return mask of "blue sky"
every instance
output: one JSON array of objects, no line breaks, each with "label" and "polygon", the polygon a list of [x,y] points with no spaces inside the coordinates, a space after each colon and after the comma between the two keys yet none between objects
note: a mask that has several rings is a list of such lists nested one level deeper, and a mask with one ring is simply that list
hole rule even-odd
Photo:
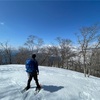
[{"label": "blue sky", "polygon": [[83,26],[94,25],[92,24],[99,23],[100,21],[100,1],[74,1],[76,0],[72,1],[68,0],[69,1],[56,1],[58,0],[54,1],[47,0],[49,1],[43,0],[45,1],[40,0],[28,1],[27,0],[23,1],[24,0],[19,1],[1,0],[0,3],[0,42],[10,41],[8,43],[15,47],[20,46],[22,46],[26,41],[28,36],[30,35],[34,35],[39,37],[43,39],[46,45],[47,44],[53,43],[55,42],[55,38],[58,37],[69,39],[71,39],[74,44],[77,40],[74,34],[74,33],[79,32],[79,29]]}]

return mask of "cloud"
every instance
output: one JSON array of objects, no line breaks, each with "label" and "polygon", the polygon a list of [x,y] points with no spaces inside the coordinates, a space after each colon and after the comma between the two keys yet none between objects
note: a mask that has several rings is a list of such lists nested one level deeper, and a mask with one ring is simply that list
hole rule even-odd
[{"label": "cloud", "polygon": [[4,25],[4,22],[0,22],[0,25]]}]

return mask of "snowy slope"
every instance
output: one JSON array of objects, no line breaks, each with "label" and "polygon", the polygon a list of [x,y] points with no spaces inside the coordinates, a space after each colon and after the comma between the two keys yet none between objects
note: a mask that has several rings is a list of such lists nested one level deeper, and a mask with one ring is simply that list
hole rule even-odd
[{"label": "snowy slope", "polygon": [[57,68],[49,67],[47,67],[39,66],[40,72],[39,77],[39,81],[42,85],[43,89],[36,95],[34,95],[34,89],[35,91],[34,85],[35,87],[34,79],[31,84],[32,88],[27,91],[28,92],[21,93],[21,90],[26,86],[27,80],[27,75],[25,71],[25,66],[23,65],[1,65],[0,68],[0,100],[100,100],[100,78],[97,78],[92,76],[89,78],[85,78],[83,74],[76,72],[71,71]]}]

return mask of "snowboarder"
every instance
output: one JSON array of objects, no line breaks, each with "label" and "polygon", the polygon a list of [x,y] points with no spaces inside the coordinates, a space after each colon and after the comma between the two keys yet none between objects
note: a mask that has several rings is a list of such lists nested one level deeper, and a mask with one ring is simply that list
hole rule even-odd
[{"label": "snowboarder", "polygon": [[32,58],[27,60],[26,61],[26,71],[28,74],[28,78],[27,85],[25,89],[26,90],[28,90],[30,88],[30,84],[32,80],[32,78],[34,78],[37,88],[36,86],[36,90],[40,90],[41,88],[40,84],[39,86],[38,78],[39,72],[37,59],[36,61],[35,57],[36,59],[36,54],[32,54]]}]

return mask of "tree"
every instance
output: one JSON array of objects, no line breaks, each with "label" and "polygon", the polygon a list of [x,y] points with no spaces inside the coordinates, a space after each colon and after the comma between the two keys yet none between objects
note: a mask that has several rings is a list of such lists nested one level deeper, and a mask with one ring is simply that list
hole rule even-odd
[{"label": "tree", "polygon": [[95,42],[99,39],[97,38],[100,37],[99,32],[98,34],[99,30],[99,26],[96,24],[88,27],[83,27],[80,29],[80,33],[76,34],[78,39],[78,42],[80,46],[80,51],[83,59],[84,73],[84,74],[86,78],[86,73],[91,71],[90,70],[88,63],[88,55],[90,51],[90,49],[94,42]]},{"label": "tree", "polygon": [[1,43],[0,41],[0,45],[3,51],[3,55],[4,63],[7,64],[12,64],[12,50],[11,46],[8,45],[8,41],[4,43]]},{"label": "tree", "polygon": [[44,42],[42,39],[32,35],[30,35],[27,39],[27,40],[24,45],[26,45],[29,49],[31,52],[35,52],[38,53],[40,49]]},{"label": "tree", "polygon": [[20,47],[17,54],[16,55],[16,63],[21,64],[25,64],[26,59],[30,58],[31,55],[30,54],[29,50],[27,48],[21,47]]},{"label": "tree", "polygon": [[59,37],[56,38],[58,39],[56,39],[58,43],[59,51],[61,59],[61,65],[63,68],[67,68],[68,70],[70,59],[72,56],[73,58],[73,53],[71,49],[72,45],[72,41],[69,39],[63,39]]},{"label": "tree", "polygon": [[48,47],[49,55],[49,61],[48,62],[50,66],[54,66],[59,67],[61,66],[61,59],[59,51],[59,47],[57,46],[51,45],[53,46]]},{"label": "tree", "polygon": [[2,50],[0,50],[0,65],[4,63],[2,62],[3,60]]}]

